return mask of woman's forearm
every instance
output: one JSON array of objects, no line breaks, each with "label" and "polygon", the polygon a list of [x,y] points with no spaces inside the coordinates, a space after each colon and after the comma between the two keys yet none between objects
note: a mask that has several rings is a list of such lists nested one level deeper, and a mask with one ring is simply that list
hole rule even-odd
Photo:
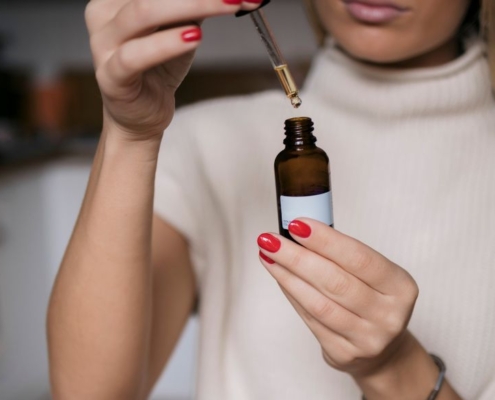
[{"label": "woman's forearm", "polygon": [[[394,399],[409,400],[417,400],[422,399],[427,400],[429,395],[433,389],[439,375],[439,369],[430,356],[417,340],[407,331],[404,343],[396,353],[391,356],[389,362],[366,376],[359,377],[355,377],[355,379],[365,395],[367,400],[390,400]],[[462,400],[460,396],[456,393],[447,380],[445,380],[439,393],[436,400]]]},{"label": "woman's forearm", "polygon": [[52,386],[55,399],[136,399],[145,379],[151,319],[151,236],[154,181],[159,144],[158,139],[154,141],[126,141],[113,128],[104,131],[96,156],[83,205],[54,287],[48,313],[48,336]]}]

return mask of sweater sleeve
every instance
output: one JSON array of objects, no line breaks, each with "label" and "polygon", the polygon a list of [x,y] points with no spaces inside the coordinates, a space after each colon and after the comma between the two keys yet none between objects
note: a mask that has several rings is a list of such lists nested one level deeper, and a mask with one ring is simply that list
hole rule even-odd
[{"label": "sweater sleeve", "polygon": [[165,132],[160,149],[155,183],[154,212],[180,232],[188,241],[191,246],[197,248],[200,244],[201,220],[203,213],[208,212],[204,207],[206,202],[200,200],[209,192],[204,187],[206,183],[202,175],[200,155],[193,138],[194,128],[190,122],[196,116],[187,108],[176,113],[172,123]]}]

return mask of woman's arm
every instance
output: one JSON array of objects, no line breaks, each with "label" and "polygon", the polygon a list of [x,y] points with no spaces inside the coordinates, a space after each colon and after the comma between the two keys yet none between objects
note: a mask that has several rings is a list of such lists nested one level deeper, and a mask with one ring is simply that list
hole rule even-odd
[{"label": "woman's arm", "polygon": [[[159,147],[163,132],[170,125],[175,109],[175,92],[185,76],[201,39],[201,30],[197,22],[212,16],[232,14],[243,8],[253,9],[260,5],[239,0],[91,0],[86,9],[86,18],[97,79],[104,105],[104,126],[83,205],[54,287],[48,313],[48,336],[51,382],[55,399],[72,400],[138,400],[147,395],[166,361],[191,309],[194,297],[193,280],[185,242],[177,232],[158,220],[153,224],[154,181]],[[152,256],[152,229],[155,229],[154,252]]]},{"label": "woman's arm", "polygon": [[[62,264],[53,292],[48,314],[48,332],[52,387],[55,399],[139,399],[149,375],[152,300],[151,238],[154,177],[159,143],[149,141],[132,143],[120,140],[119,132],[107,130],[103,134],[96,156],[86,195],[79,218]],[[190,288],[177,298],[176,310],[169,310],[171,317],[166,321],[174,327],[184,319],[184,309],[190,306],[193,296]],[[177,272],[178,278],[184,280],[184,272]],[[155,267],[159,271],[158,262],[163,261],[158,257]],[[167,237],[161,237],[162,242],[167,244]],[[187,250],[182,246],[182,259]],[[171,347],[172,342],[161,346]],[[177,331],[168,341],[173,341]]]}]

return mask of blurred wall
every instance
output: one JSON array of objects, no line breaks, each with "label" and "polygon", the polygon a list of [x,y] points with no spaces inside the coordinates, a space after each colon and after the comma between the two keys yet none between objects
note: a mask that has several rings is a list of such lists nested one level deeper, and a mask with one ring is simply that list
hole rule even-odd
[{"label": "blurred wall", "polygon": [[7,400],[41,400],[43,394],[47,393],[46,355],[44,335],[44,325],[46,302],[50,288],[48,270],[46,225],[44,221],[42,188],[40,173],[32,172],[28,174],[21,173],[0,180],[0,228],[2,232],[0,240],[0,351],[0,398]]}]

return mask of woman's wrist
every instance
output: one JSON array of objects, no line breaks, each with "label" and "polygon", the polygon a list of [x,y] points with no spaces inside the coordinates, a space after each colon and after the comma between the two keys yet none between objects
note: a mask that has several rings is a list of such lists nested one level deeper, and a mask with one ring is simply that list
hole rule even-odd
[{"label": "woman's wrist", "polygon": [[131,134],[118,127],[117,125],[110,123],[105,123],[102,133],[101,139],[105,154],[112,156],[122,154],[130,155],[136,161],[140,159],[144,161],[156,161],[157,159],[163,133],[163,131],[151,132],[140,137],[136,134]]},{"label": "woman's wrist", "polygon": [[387,360],[387,361],[370,373],[360,376],[354,378],[367,400],[388,400],[397,399],[410,400],[424,399],[426,400],[434,387],[438,377],[439,371],[435,363],[427,352],[410,332],[406,332],[404,337],[396,350]]}]

